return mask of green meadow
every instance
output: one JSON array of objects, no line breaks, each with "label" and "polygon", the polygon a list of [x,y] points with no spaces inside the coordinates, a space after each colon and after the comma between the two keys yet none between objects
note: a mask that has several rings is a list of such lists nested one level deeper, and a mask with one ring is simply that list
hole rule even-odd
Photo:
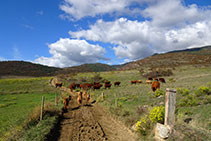
[{"label": "green meadow", "polygon": [[42,96],[45,96],[46,103],[54,102],[56,93],[55,89],[50,86],[49,83],[50,78],[46,77],[42,78],[29,78],[7,79],[1,79],[0,82],[0,136],[0,140],[7,140],[7,139],[12,133],[12,132],[21,130],[24,124],[29,118],[33,113],[34,108],[40,106],[41,102]]}]

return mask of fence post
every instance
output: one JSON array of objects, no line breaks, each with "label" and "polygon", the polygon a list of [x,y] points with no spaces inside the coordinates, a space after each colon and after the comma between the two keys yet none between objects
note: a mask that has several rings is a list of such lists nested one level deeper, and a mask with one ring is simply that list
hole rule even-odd
[{"label": "fence post", "polygon": [[58,98],[56,93],[55,95],[55,104],[57,107],[58,103]]},{"label": "fence post", "polygon": [[102,92],[102,99],[104,102],[104,92]]},{"label": "fence post", "polygon": [[175,122],[175,112],[176,96],[176,91],[175,89],[171,89],[167,88],[166,90],[165,105],[165,123],[163,124],[168,125],[171,127],[173,127]]},{"label": "fence post", "polygon": [[41,109],[40,120],[44,119],[43,118],[44,105],[45,98],[46,97],[42,96]]}]

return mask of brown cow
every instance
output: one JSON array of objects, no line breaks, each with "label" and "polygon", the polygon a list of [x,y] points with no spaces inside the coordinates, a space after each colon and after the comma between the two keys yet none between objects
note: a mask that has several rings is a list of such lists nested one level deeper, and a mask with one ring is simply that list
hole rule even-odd
[{"label": "brown cow", "polygon": [[77,102],[79,106],[82,104],[82,95],[83,93],[82,92],[78,92]]},{"label": "brown cow", "polygon": [[76,90],[76,85],[77,84],[73,83],[68,87],[71,89],[71,93],[75,88]]},{"label": "brown cow", "polygon": [[76,88],[80,88],[80,84],[76,84],[78,83],[75,84]]},{"label": "brown cow", "polygon": [[166,83],[164,78],[159,78],[159,81],[163,83]]},{"label": "brown cow", "polygon": [[110,81],[106,81],[105,84],[110,84],[111,82]]},{"label": "brown cow", "polygon": [[136,80],[136,83],[142,83],[142,80]]},{"label": "brown cow", "polygon": [[57,82],[55,85],[57,89],[57,87],[62,87],[62,83]]},{"label": "brown cow", "polygon": [[94,91],[96,89],[100,89],[102,86],[102,84],[94,84],[93,87]]},{"label": "brown cow", "polygon": [[152,84],[152,80],[146,80],[145,83],[148,84]]},{"label": "brown cow", "polygon": [[84,96],[86,100],[86,105],[90,99],[90,95],[86,92],[88,91],[85,91],[83,96]]},{"label": "brown cow", "polygon": [[69,104],[70,99],[71,101],[71,96],[64,98],[63,103],[64,105],[63,109],[65,113],[67,111],[67,107]]},{"label": "brown cow", "polygon": [[155,81],[160,81],[155,77],[152,79]]},{"label": "brown cow", "polygon": [[137,81],[136,80],[132,80],[131,83],[132,84],[136,84]]},{"label": "brown cow", "polygon": [[89,89],[92,88],[93,84],[89,83],[86,83],[85,85],[85,89]]},{"label": "brown cow", "polygon": [[112,84],[107,84],[105,83],[104,85],[105,89],[108,88],[110,88]]},{"label": "brown cow", "polygon": [[158,81],[154,81],[151,86],[153,92],[154,92],[158,89],[160,88],[160,83]]},{"label": "brown cow", "polygon": [[114,82],[114,86],[119,86],[121,82],[117,81],[118,82]]},{"label": "brown cow", "polygon": [[99,84],[101,83],[98,82],[94,82],[94,85]]}]

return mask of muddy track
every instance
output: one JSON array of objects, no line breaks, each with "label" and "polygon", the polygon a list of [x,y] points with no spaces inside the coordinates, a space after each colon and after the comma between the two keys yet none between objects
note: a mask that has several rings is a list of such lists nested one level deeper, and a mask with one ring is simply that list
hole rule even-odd
[{"label": "muddy track", "polygon": [[70,141],[107,141],[105,140],[112,141],[135,141],[137,136],[128,129],[121,123],[120,122],[113,119],[104,108],[96,104],[97,103],[91,104],[92,100],[87,104],[84,99],[81,106],[79,106],[76,101],[77,97],[77,94],[70,92],[70,90],[62,86],[61,90],[66,92],[72,96],[72,99],[69,104],[68,108],[68,112],[64,113],[53,134],[55,134],[51,136],[51,140]]}]

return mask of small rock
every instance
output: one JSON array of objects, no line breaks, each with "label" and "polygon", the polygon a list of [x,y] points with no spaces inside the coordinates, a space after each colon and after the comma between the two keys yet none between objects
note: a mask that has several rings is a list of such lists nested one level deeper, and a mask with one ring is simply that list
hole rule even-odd
[{"label": "small rock", "polygon": [[155,137],[159,139],[160,137],[162,141],[162,139],[167,139],[170,135],[170,128],[171,130],[170,126],[161,124],[159,123],[157,123],[155,129]]}]

